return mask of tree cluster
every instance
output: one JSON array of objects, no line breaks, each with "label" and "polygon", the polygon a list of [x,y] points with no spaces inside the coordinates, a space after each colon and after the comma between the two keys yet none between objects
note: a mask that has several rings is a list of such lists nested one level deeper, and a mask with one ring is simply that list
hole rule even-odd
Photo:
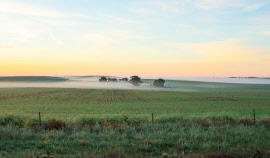
[{"label": "tree cluster", "polygon": [[119,81],[115,78],[108,78],[108,81],[111,82],[116,82]]},{"label": "tree cluster", "polygon": [[135,86],[139,86],[142,82],[143,83],[141,80],[141,78],[137,76],[131,76],[130,83]]},{"label": "tree cluster", "polygon": [[128,82],[128,78],[121,78],[123,79],[118,79],[121,81]]},{"label": "tree cluster", "polygon": [[109,80],[107,78],[103,76],[103,78],[102,76],[99,80],[99,82],[107,82]]},{"label": "tree cluster", "polygon": [[99,82],[119,82],[117,81],[122,82],[128,82],[128,78],[123,78],[119,79],[113,78],[108,78],[110,77],[107,78],[103,76],[99,79]]},{"label": "tree cluster", "polygon": [[153,84],[153,86],[158,87],[164,87],[165,81],[166,80],[160,79],[156,80],[155,80]]},{"label": "tree cluster", "polygon": [[[140,84],[144,83],[142,82],[140,77],[135,75],[133,76],[131,76],[129,81],[128,79],[128,78],[117,79],[115,78],[108,78],[104,77],[104,76],[99,79],[100,82],[128,82],[128,80],[132,85],[136,86],[140,86]],[[160,78],[160,79],[154,81],[153,86],[158,87],[164,87],[165,81],[165,80]]]}]

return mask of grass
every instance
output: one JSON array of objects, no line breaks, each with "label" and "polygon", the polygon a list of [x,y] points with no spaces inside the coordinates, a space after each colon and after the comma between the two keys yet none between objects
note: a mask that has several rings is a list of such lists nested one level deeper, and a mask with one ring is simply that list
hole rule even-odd
[{"label": "grass", "polygon": [[69,89],[47,88],[4,88],[0,89],[0,117],[12,115],[34,118],[38,118],[38,112],[41,112],[44,119],[57,118],[74,121],[78,118],[89,116],[101,118],[126,116],[136,118],[150,118],[153,112],[156,118],[181,117],[186,117],[191,118],[198,117],[202,118],[212,116],[229,116],[235,118],[245,118],[253,116],[252,108],[256,110],[257,119],[269,118],[270,114],[270,88],[265,87],[262,90],[255,85],[251,85],[240,89],[229,89],[196,90],[196,87],[191,91],[168,91],[168,89],[156,89],[152,91],[140,90],[124,90],[110,89],[106,90],[94,89]]},{"label": "grass", "polygon": [[211,155],[226,155],[242,157],[251,157],[257,154],[258,150],[264,157],[270,156],[269,150],[270,144],[269,140],[270,138],[269,127],[258,124],[250,126],[244,125],[231,125],[229,124],[220,126],[204,125],[188,125],[184,126],[178,123],[158,123],[153,125],[149,124],[141,124],[138,126],[131,126],[123,124],[117,127],[110,126],[105,124],[89,126],[78,126],[66,127],[60,130],[46,130],[37,127],[21,128],[12,125],[0,127],[0,147],[1,149],[0,156],[5,157],[40,157],[43,155],[60,157],[65,155],[69,157],[158,157],[177,157],[181,156],[192,157],[196,156],[211,157]]},{"label": "grass", "polygon": [[[182,156],[191,157],[227,157],[231,156],[242,157],[269,157],[270,145],[270,137],[269,133],[270,125],[270,85],[255,85],[182,81],[169,81],[177,87],[169,89],[156,88],[150,91],[144,90],[98,89],[38,88],[0,88],[0,157],[40,157],[44,156],[93,157],[178,157]],[[42,126],[39,128],[38,112],[41,112],[42,120]],[[256,109],[256,123],[253,122],[253,109]],[[153,112],[155,124],[151,124],[151,116]]]}]

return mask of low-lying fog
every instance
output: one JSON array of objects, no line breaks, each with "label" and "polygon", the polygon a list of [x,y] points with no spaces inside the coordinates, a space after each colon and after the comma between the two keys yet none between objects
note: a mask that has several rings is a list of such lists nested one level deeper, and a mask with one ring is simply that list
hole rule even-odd
[{"label": "low-lying fog", "polygon": [[[98,81],[100,77],[92,76],[79,76],[59,77],[39,76],[19,77],[13,76],[15,77],[0,77],[0,88],[15,87],[41,87],[64,88],[85,88],[108,89],[156,89],[150,85],[152,81],[148,84],[144,84],[138,87],[134,86],[128,82],[100,82]],[[163,77],[167,81],[166,83],[170,83],[170,81],[168,82],[168,79],[175,80],[197,81],[210,82],[235,83],[254,84],[270,84],[270,79],[252,78],[209,78],[211,77],[206,78],[192,77],[167,78]]]},{"label": "low-lying fog", "polygon": [[128,82],[100,82],[98,81],[100,77],[68,77],[68,80],[64,81],[59,81],[49,80],[45,82],[41,80],[39,81],[13,81],[1,81],[0,79],[0,87],[6,88],[9,87],[46,87],[65,88],[94,88],[101,89],[99,88],[108,89],[114,89],[112,88],[119,89],[139,89],[154,88],[150,86],[138,86],[140,87],[134,86]]},{"label": "low-lying fog", "polygon": [[250,84],[270,84],[270,78],[238,78],[220,77],[166,77],[168,78],[164,77],[166,79],[178,80],[193,81],[211,82],[226,83],[233,83]]}]

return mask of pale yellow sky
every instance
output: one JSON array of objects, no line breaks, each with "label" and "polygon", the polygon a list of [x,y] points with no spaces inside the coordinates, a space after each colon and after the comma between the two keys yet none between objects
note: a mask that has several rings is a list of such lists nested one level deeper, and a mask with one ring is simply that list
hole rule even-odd
[{"label": "pale yellow sky", "polygon": [[0,75],[130,75],[159,76],[254,76],[269,77],[270,62],[270,10],[270,0],[265,2],[242,0],[237,2],[229,0],[220,2],[209,0],[189,0],[180,1],[176,0],[168,1],[163,0],[133,1],[112,2],[107,0],[95,2],[78,1],[68,2],[62,7],[58,7],[60,2],[56,1],[40,1],[24,2],[16,0],[0,1],[0,18],[1,22],[0,29]]}]

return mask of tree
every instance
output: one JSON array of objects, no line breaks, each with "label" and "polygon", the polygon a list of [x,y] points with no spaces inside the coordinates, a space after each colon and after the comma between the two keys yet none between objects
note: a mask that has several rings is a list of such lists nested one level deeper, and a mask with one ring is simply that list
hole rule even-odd
[{"label": "tree", "polygon": [[121,80],[125,82],[129,81],[128,80],[128,78],[122,78]]},{"label": "tree", "polygon": [[103,78],[102,76],[99,80],[99,82],[107,82],[107,78],[103,76]]},{"label": "tree", "polygon": [[111,82],[117,82],[117,79],[115,78],[108,78],[108,81]]},{"label": "tree", "polygon": [[153,84],[153,86],[160,87],[164,87],[165,81],[166,80],[160,79],[156,80],[155,80]]},{"label": "tree", "polygon": [[135,86],[139,86],[142,82],[140,77],[136,76],[132,76],[129,78],[131,78],[129,82],[133,85]]}]

